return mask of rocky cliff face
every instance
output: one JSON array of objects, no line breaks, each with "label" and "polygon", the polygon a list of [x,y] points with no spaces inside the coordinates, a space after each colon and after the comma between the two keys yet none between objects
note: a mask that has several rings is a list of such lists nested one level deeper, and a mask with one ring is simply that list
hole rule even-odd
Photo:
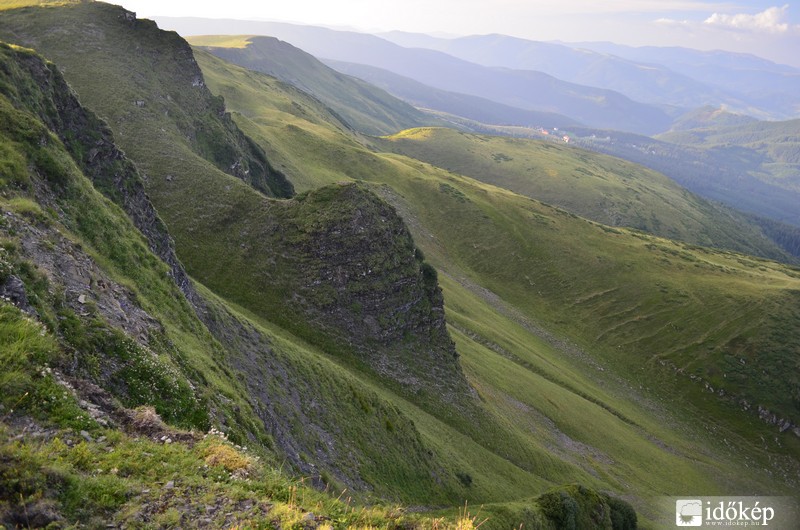
[{"label": "rocky cliff face", "polygon": [[82,106],[56,67],[30,52],[14,49],[1,43],[4,68],[0,71],[1,92],[15,105],[32,111],[64,144],[85,175],[91,179],[95,187],[123,208],[139,231],[146,237],[152,252],[169,265],[173,278],[184,294],[193,302],[200,302],[183,267],[175,254],[174,243],[146,193],[140,176],[136,168],[116,146],[111,130],[92,112]]},{"label": "rocky cliff face", "polygon": [[[165,350],[157,345],[166,332],[160,320],[143,307],[136,290],[150,294],[159,289],[166,304],[188,309],[173,281],[189,282],[173,252],[171,240],[143,191],[134,167],[115,147],[110,133],[95,116],[83,109],[55,69],[32,52],[0,45],[0,154],[0,164],[4,169],[0,183],[0,235],[8,268],[0,283],[14,304],[43,323],[63,340],[65,356],[57,360],[60,369],[114,389],[117,398],[127,406],[158,401],[161,413],[173,421],[199,426],[207,424],[207,416],[186,377],[157,357]],[[80,165],[95,175],[117,197],[148,235],[144,239],[123,213],[98,194],[82,173]],[[174,262],[171,270],[149,252],[147,246]],[[134,288],[120,279],[130,273],[142,282]],[[92,153],[83,158],[83,150]]]},{"label": "rocky cliff face", "polygon": [[[164,123],[165,116],[178,134],[194,151],[223,171],[240,178],[267,195],[277,197],[289,197],[295,192],[286,177],[270,165],[263,150],[242,133],[226,111],[222,99],[212,95],[205,85],[202,74],[187,43],[175,33],[161,31],[151,20],[138,20],[135,14],[116,6],[98,2],[81,2],[56,8],[38,6],[4,12],[0,30],[0,39],[34,49],[78,77],[70,83],[96,82],[102,78],[107,88],[125,101],[124,105],[113,104],[105,108],[103,118],[115,125],[128,126],[124,134],[137,135],[142,134],[157,135],[159,122]],[[38,22],[59,27],[58,31],[31,31],[31,27],[19,21],[34,16]],[[63,45],[64,34],[72,32],[81,37],[81,51],[76,53]],[[115,77],[136,75],[133,86],[122,87],[114,86]],[[127,57],[113,57],[106,51],[113,46],[120,46],[131,54]],[[83,79],[79,68],[74,68],[75,62],[92,64],[92,73],[83,72],[91,79]],[[146,115],[153,126],[147,129],[138,129],[136,115]],[[168,72],[167,79],[159,79],[152,72]],[[84,99],[104,98],[102,94],[89,93]],[[135,49],[127,49],[132,40],[136,42]]]},{"label": "rocky cliff face", "polygon": [[313,335],[323,331],[333,337],[342,349],[354,353],[357,359],[384,378],[397,383],[412,393],[469,394],[469,388],[461,372],[454,345],[446,329],[441,291],[437,283],[436,271],[426,263],[413,242],[407,227],[394,209],[366,188],[355,183],[328,187],[305,194],[286,204],[279,216],[279,236],[274,248],[286,262],[277,266],[291,272],[284,276],[291,289],[284,301],[288,310],[300,313],[304,322],[314,323]]}]

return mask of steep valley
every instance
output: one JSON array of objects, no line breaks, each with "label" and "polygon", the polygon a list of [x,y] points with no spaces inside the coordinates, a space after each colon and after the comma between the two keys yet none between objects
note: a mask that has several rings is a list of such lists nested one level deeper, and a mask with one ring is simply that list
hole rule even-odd
[{"label": "steep valley", "polygon": [[[91,1],[2,11],[0,18],[0,69],[2,250],[0,321],[2,403],[0,449],[0,521],[13,527],[30,513],[60,524],[177,527],[455,527],[532,528],[627,528],[656,526],[663,495],[796,494],[800,449],[800,271],[788,265],[706,245],[732,248],[737,224],[716,224],[710,213],[697,224],[671,222],[684,214],[665,214],[645,232],[594,217],[501,178],[491,181],[456,165],[390,146],[398,138],[365,136],[319,100],[275,78],[227,63],[119,7]],[[631,165],[564,147],[548,162],[546,147],[536,158],[568,169],[601,162],[634,181],[670,185]],[[650,185],[641,184],[641,217],[655,204]],[[474,145],[502,140],[473,137]]]}]

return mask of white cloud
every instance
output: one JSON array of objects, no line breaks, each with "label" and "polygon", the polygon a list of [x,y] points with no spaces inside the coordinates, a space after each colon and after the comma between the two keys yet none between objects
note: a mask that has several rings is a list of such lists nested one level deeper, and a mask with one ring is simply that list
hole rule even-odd
[{"label": "white cloud", "polygon": [[[456,0],[452,2],[452,10],[475,8],[477,11],[486,10],[486,6],[491,5],[491,9],[497,9],[509,12],[524,13],[535,15],[546,15],[603,14],[661,13],[682,12],[712,12],[716,10],[732,9],[737,4],[730,1],[680,0],[605,0],[601,2],[594,0],[495,0],[490,4],[484,0]],[[431,0],[418,0],[423,5]]]},{"label": "white cloud", "polygon": [[799,26],[792,26],[785,21],[786,13],[789,7],[788,3],[781,7],[771,7],[759,13],[753,15],[747,14],[737,14],[731,15],[718,13],[714,13],[704,21],[704,24],[716,27],[739,30],[772,33],[779,34],[786,33],[791,30],[797,30]]},{"label": "white cloud", "polygon": [[692,24],[689,20],[678,20],[667,18],[659,18],[654,21],[656,24],[664,26],[688,26]]}]

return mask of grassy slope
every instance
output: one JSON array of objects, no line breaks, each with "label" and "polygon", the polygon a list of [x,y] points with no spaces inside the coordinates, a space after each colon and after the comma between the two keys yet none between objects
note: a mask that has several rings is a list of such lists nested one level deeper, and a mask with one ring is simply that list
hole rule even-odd
[{"label": "grassy slope", "polygon": [[[528,472],[470,441],[475,462],[494,461],[501,470],[472,471],[473,464],[453,457],[453,446],[447,446],[448,454],[435,456],[428,450],[414,454],[421,445],[415,437],[416,428],[394,408],[400,406],[423,417],[441,433],[435,440],[464,436],[370,381],[354,378],[321,352],[272,325],[264,324],[272,342],[269,363],[282,362],[288,383],[312,399],[317,425],[331,413],[338,428],[336,444],[350,449],[345,457],[377,494],[428,503],[451,503],[466,496],[499,500],[523,496],[532,497],[554,483],[565,481],[593,482],[584,472],[539,450],[515,449],[516,454],[529,456]],[[90,429],[92,437],[105,436],[110,442],[85,443],[73,451],[51,438],[42,443],[4,444],[1,450],[24,480],[12,482],[24,498],[57,498],[61,512],[71,520],[92,524],[99,518],[124,522],[141,517],[158,524],[179,524],[191,521],[196,507],[178,499],[173,503],[148,495],[152,489],[141,486],[174,480],[177,495],[232,496],[236,503],[268,496],[282,514],[267,513],[268,520],[294,521],[310,508],[352,523],[372,517],[379,526],[397,518],[389,512],[360,510],[347,516],[348,507],[320,498],[256,465],[252,466],[256,481],[241,485],[224,464],[196,473],[198,460],[206,456],[203,446],[190,451],[180,445],[171,450],[149,443],[139,445],[119,433],[98,428],[90,423],[77,425]],[[204,384],[202,388],[220,409],[235,409],[225,421],[238,433],[245,420],[251,429],[255,425],[249,403],[244,400],[247,393],[233,377],[227,362],[234,363],[235,352],[222,350],[195,319],[164,273],[158,281],[132,265],[141,261],[120,250],[129,240],[136,242],[137,236],[123,214],[100,196],[72,167],[70,181],[82,192],[71,192],[65,208],[77,203],[82,212],[91,212],[102,236],[89,240],[76,236],[90,249],[102,243],[97,258],[102,264],[105,253],[127,266],[127,281],[136,289],[140,279],[147,290],[141,297],[154,315],[161,315],[170,304],[160,298],[151,301],[150,293],[164,291],[180,309],[170,317],[168,341],[179,345],[174,355],[188,363]],[[145,461],[138,465],[136,446],[148,451],[163,463],[156,473]],[[34,215],[44,215],[32,201],[11,200],[8,207]],[[81,496],[91,496],[101,488],[112,491],[98,503],[77,503]],[[22,334],[13,309],[7,312],[12,326],[11,335]],[[24,172],[24,163],[16,165],[17,154],[4,153],[17,172]],[[43,473],[59,477],[49,486],[35,478]],[[103,454],[108,443],[123,455],[122,459]],[[154,519],[140,513],[151,509],[155,502],[160,513]],[[430,458],[448,464],[445,469],[430,468]],[[21,364],[20,368],[36,374],[42,366]],[[75,433],[54,431],[49,436],[72,438]],[[10,406],[17,406],[17,395],[4,394]],[[100,478],[87,477],[89,469],[100,469]],[[163,274],[165,267],[152,259],[151,264]],[[231,177],[226,186],[245,186]],[[13,426],[3,430],[4,438],[15,433]],[[232,460],[246,459],[233,448]],[[55,458],[57,467],[47,467],[46,459]],[[298,426],[302,430],[316,427],[306,422]],[[525,506],[535,510],[535,501],[531,498]],[[467,487],[473,476],[480,486]],[[298,492],[312,499],[297,501]],[[498,490],[495,485],[503,483],[513,485]],[[244,518],[252,515],[237,505]],[[40,136],[32,134],[30,149]],[[232,499],[225,497],[223,504],[230,507]],[[4,118],[4,127],[16,121]],[[434,482],[426,472],[439,475]],[[295,398],[278,395],[277,401]],[[20,136],[12,129],[12,141]],[[3,363],[19,359],[3,357]],[[454,483],[457,472],[464,478]],[[216,358],[216,364],[202,364]],[[223,483],[212,486],[210,479]],[[369,453],[378,450],[380,458]],[[248,195],[262,201],[256,193]],[[18,514],[28,508],[17,507]]]},{"label": "grassy slope", "polygon": [[751,164],[751,167],[746,167],[750,174],[770,184],[796,192],[800,191],[800,119],[780,122],[756,122],[731,125],[722,124],[666,133],[657,137],[662,140],[678,144],[704,148],[713,152],[728,153]]},{"label": "grassy slope", "polygon": [[[61,6],[40,6],[4,11],[0,40],[44,51],[47,58],[67,68],[77,59],[93,68],[73,68],[69,79],[74,85],[95,84],[108,89],[91,93],[91,104],[114,129],[119,142],[125,144],[126,139],[147,138],[152,142],[132,142],[126,148],[136,149],[136,158],[151,160],[159,156],[169,156],[177,167],[186,164],[239,177],[269,196],[288,197],[292,192],[291,185],[267,162],[261,149],[248,141],[226,115],[223,103],[211,95],[203,84],[201,75],[193,61],[189,46],[174,33],[162,32],[151,21],[132,19],[114,6],[98,2],[76,2]],[[65,28],[80,29],[84,39],[73,48],[63,47],[63,35],[45,29],[56,17]],[[106,53],[107,46],[124,49],[135,35],[147,40],[150,49],[140,55]],[[88,16],[96,16],[105,22],[89,28],[83,25]],[[134,82],[127,81],[130,72],[143,63],[148,67],[140,69]],[[160,54],[158,49],[175,49],[175,54]],[[147,174],[150,167],[140,162],[139,167]]]},{"label": "grassy slope", "polygon": [[[176,479],[178,495],[226,495],[222,504],[272,497],[287,514],[270,513],[268,520],[296,520],[311,508],[352,523],[373,516],[309,491],[252,459],[256,455],[266,456],[270,465],[284,456],[257,415],[258,403],[235,370],[241,352],[223,347],[200,322],[168,274],[168,267],[153,256],[125,214],[90,185],[61,143],[26,107],[29,101],[7,99],[2,93],[26,82],[26,97],[37,87],[16,64],[16,56],[33,57],[32,52],[1,46],[0,53],[4,82],[0,96],[0,167],[4,167],[0,184],[0,286],[11,275],[22,276],[38,316],[31,319],[5,301],[0,302],[0,357],[3,414],[0,423],[2,459],[11,465],[0,472],[0,521],[24,511],[16,494],[27,504],[37,504],[41,497],[58,501],[53,509],[72,521],[94,524],[99,520],[149,519],[145,507],[159,500],[144,485]],[[313,480],[334,486],[343,466],[367,489],[384,498],[427,499],[438,504],[461,499],[457,480],[423,444],[413,424],[388,402],[316,350],[293,337],[287,338],[270,333],[273,341],[260,352],[265,358],[260,368],[280,366],[280,376],[262,380],[282,417],[293,423],[289,435],[300,449],[323,451],[330,438],[318,437],[320,431],[332,432],[342,460],[314,470]],[[255,453],[231,457],[247,460],[256,480],[245,483],[224,465],[202,468],[203,449],[178,446],[173,451],[148,442],[138,451],[154,451],[164,466],[157,471],[136,450],[136,441],[114,429],[105,429],[91,419],[48,367],[67,373],[73,383],[84,378],[106,387],[110,380],[114,396],[126,407],[153,405],[170,423],[205,430],[211,423],[223,426],[237,442],[255,446]],[[114,326],[91,302],[76,301],[73,290],[38,271],[41,252],[59,252],[64,245],[98,266],[84,295],[93,300],[96,290],[117,289],[112,280],[128,290],[158,329],[139,344]],[[26,417],[12,416],[14,409],[36,418],[49,430],[45,440],[13,441]],[[77,433],[68,429],[87,429],[93,437],[106,436],[110,442],[84,444],[72,450],[56,439],[75,439]],[[226,310],[209,291],[203,291],[216,318]],[[389,511],[374,511],[378,526],[396,518]],[[177,513],[172,524],[195,522],[196,515]],[[104,449],[110,444],[126,456],[107,456]],[[169,509],[187,511],[179,499]],[[430,479],[432,472],[442,475],[436,483]],[[80,268],[73,273],[82,276],[91,274]],[[105,488],[111,490],[106,497],[96,497]],[[304,459],[322,462],[318,454]],[[294,498],[308,493],[308,502]],[[30,246],[48,249],[32,253]],[[68,308],[80,304],[80,313]]]},{"label": "grassy slope", "polygon": [[[241,127],[267,146],[271,155],[287,162],[285,170],[289,176],[303,175],[305,185],[348,178],[365,179],[398,207],[427,256],[440,268],[449,320],[467,374],[494,411],[536,447],[573,447],[560,458],[574,458],[610,485],[629,484],[639,498],[638,505],[654,491],[703,491],[714,486],[690,470],[689,460],[671,454],[664,446],[683,455],[702,454],[710,475],[729,473],[728,450],[712,442],[705,451],[699,448],[707,439],[676,417],[669,429],[652,418],[653,411],[639,405],[638,390],[612,377],[597,385],[598,371],[592,364],[564,360],[563,348],[550,347],[532,332],[487,303],[499,295],[524,322],[539,322],[576,341],[633,380],[653,380],[653,387],[642,391],[657,394],[690,418],[718,415],[721,429],[736,441],[735,458],[762,460],[747,429],[763,430],[757,421],[722,404],[684,377],[677,378],[687,397],[667,397],[677,376],[658,362],[663,358],[699,375],[718,369],[733,335],[759,337],[761,324],[789,311],[783,303],[798,285],[794,272],[768,262],[677,244],[641,234],[596,225],[536,202],[400,156],[375,154],[330,125],[331,118],[313,111],[313,100],[299,99],[297,94],[273,96],[281,84],[199,53],[198,57],[211,88],[225,96]],[[416,412],[415,421],[424,436],[454,455],[474,455],[465,459],[476,486],[486,482],[506,493],[486,472],[504,469],[494,464],[477,466],[487,457],[461,436],[442,436],[441,426]],[[772,377],[790,386],[780,363],[791,360],[780,352],[780,343],[772,343],[772,355],[778,358]],[[783,391],[763,392],[764,388],[740,380],[738,384],[777,404]],[[289,96],[308,113],[284,110],[281,101]],[[647,432],[667,441],[660,449],[647,440]],[[796,454],[797,442],[784,436],[785,451]],[[732,488],[759,490],[758,479]],[[559,438],[562,432],[581,443],[572,445]],[[604,420],[596,420],[599,410],[612,411]],[[266,88],[271,97],[250,98]],[[770,313],[754,303],[768,304],[776,313]],[[740,435],[729,432],[731,424],[741,429]],[[515,483],[507,477],[502,483],[516,489]],[[781,406],[790,411],[793,405],[785,400]],[[658,418],[666,413],[656,404]],[[515,384],[521,376],[528,384]]]},{"label": "grassy slope", "polygon": [[[287,115],[285,124],[278,109],[263,99],[244,108],[251,118],[236,115],[245,130],[257,132],[285,157],[308,162],[302,168],[308,178],[318,177],[322,181],[348,177],[380,182],[394,187],[407,186],[412,192],[419,181],[407,184],[397,176],[410,172],[417,177],[432,174],[443,178],[434,195],[427,190],[414,191],[412,197],[430,197],[415,205],[422,213],[408,220],[419,246],[429,249],[432,239],[443,246],[433,254],[446,270],[445,260],[453,265],[486,270],[488,281],[501,278],[513,285],[508,291],[518,290],[515,299],[529,299],[528,307],[548,293],[558,305],[537,308],[537,317],[552,314],[554,323],[563,326],[565,319],[556,316],[566,304],[585,330],[596,330],[588,338],[617,343],[612,337],[621,336],[624,328],[639,321],[647,325],[635,339],[670,342],[674,351],[690,347],[697,337],[703,336],[710,319],[721,317],[726,313],[709,309],[715,302],[691,290],[697,282],[711,294],[722,289],[723,295],[746,296],[768,299],[774,294],[778,295],[777,305],[792,294],[796,271],[758,259],[668,242],[643,234],[588,224],[563,211],[557,215],[576,224],[569,231],[528,211],[525,217],[551,229],[539,231],[527,242],[523,235],[534,228],[517,226],[513,214],[479,217],[514,235],[515,240],[491,242],[493,227],[473,219],[469,225],[460,224],[451,216],[467,215],[474,204],[456,186],[469,181],[443,170],[399,156],[391,155],[377,156],[348,137],[329,130],[324,134],[316,134],[324,118],[301,130],[297,119]],[[697,314],[685,316],[689,328],[666,335],[668,327],[641,309],[639,318],[629,323],[626,317],[640,302],[660,306],[664,312],[684,308]],[[226,95],[228,86],[240,86],[246,71],[228,66],[223,77],[213,70],[225,64],[201,57],[201,63],[213,88]],[[537,203],[509,193],[485,193],[489,197],[528,208]],[[600,312],[610,315],[606,324],[585,321],[605,299],[617,310]],[[725,292],[727,278],[753,282],[753,288],[739,292]],[[779,290],[764,290],[762,285],[770,285],[775,277],[772,270],[785,279]],[[729,306],[731,318],[743,309],[733,301],[721,307]],[[764,314],[751,323],[753,327],[771,320],[772,315]],[[527,272],[522,271],[529,257],[535,257],[536,267]],[[486,249],[473,239],[486,232]],[[247,102],[231,98],[232,108]],[[533,287],[535,276],[548,279]],[[727,343],[718,337],[714,347],[722,347]],[[787,413],[792,410],[790,397],[785,403]],[[455,210],[451,212],[444,208],[452,203]],[[504,257],[496,266],[494,256]],[[476,230],[463,230],[474,223]],[[425,215],[430,221],[419,225]],[[584,300],[584,295],[594,294],[593,298]],[[745,326],[739,332],[747,337]],[[601,287],[609,283],[609,292]],[[779,313],[792,310],[791,305]],[[651,299],[644,301],[639,293]],[[503,254],[501,245],[508,247]]]},{"label": "grassy slope", "polygon": [[[669,133],[670,137],[678,141],[682,137],[686,139],[686,143],[673,143],[638,135],[609,131],[576,128],[571,130],[571,135],[576,143],[588,149],[605,153],[638,163],[667,175],[688,189],[704,197],[730,205],[737,209],[796,226],[800,225],[800,216],[796,207],[800,193],[789,186],[790,180],[775,180],[776,168],[796,174],[796,169],[791,172],[789,164],[772,165],[769,161],[769,156],[758,150],[734,144],[703,148],[702,138],[708,131],[696,131],[697,139],[685,131]],[[796,151],[789,135],[788,142],[782,145],[790,152]],[[768,141],[762,148],[767,149]],[[780,140],[776,145],[781,146]]]},{"label": "grassy slope", "polygon": [[554,142],[473,135],[442,128],[427,128],[405,131],[378,141],[379,148],[425,161],[442,168],[537,199],[607,225],[631,227],[661,236],[700,245],[724,248],[775,259],[788,259],[787,255],[742,216],[712,204],[688,192],[663,175],[616,158],[600,155]]},{"label": "grassy slope", "polygon": [[[458,480],[456,472],[469,477],[470,468],[462,470],[452,458],[422,451],[415,455],[421,444],[414,441],[416,429],[409,422],[363,387],[372,384],[369,379],[358,382],[318,351],[292,337],[282,340],[276,336],[271,353],[271,359],[279,359],[288,373],[286,382],[300,389],[301,406],[316,408],[314,422],[324,427],[339,426],[335,441],[346,448],[350,446],[361,463],[356,469],[362,480],[367,481],[378,495],[429,503],[457,503],[465,494],[464,480]],[[222,175],[200,164],[189,165],[189,172],[194,169],[192,186],[174,186],[176,180],[180,183],[190,159],[185,159],[183,167],[169,166],[166,171],[175,170],[171,180],[163,179],[161,189],[153,185],[158,203],[163,206],[170,199],[175,200],[165,209],[168,225],[176,230],[179,252],[192,271],[236,285],[242,277],[223,265],[214,270],[218,260],[208,260],[209,255],[232,257],[231,246],[238,247],[239,239],[231,240],[231,233],[247,237],[249,227],[268,227],[270,210],[288,210],[289,203],[269,202],[233,177]],[[519,463],[528,457],[527,471],[507,462],[499,476],[495,472],[478,491],[479,496],[487,496],[495,489],[490,485],[502,482],[508,475],[517,476],[510,483],[536,485],[525,492],[531,497],[550,484],[573,480],[586,481],[583,472],[538,451],[531,451],[518,442],[512,456]],[[225,395],[232,406],[238,406],[246,391],[238,386]],[[186,236],[194,230],[204,234],[202,249]],[[197,343],[196,337],[181,335],[174,341],[188,345]],[[433,420],[442,432],[458,433],[438,420]],[[295,426],[297,438],[310,424],[298,422]],[[430,468],[430,459],[446,463],[445,469]],[[352,451],[340,453],[353,469]],[[212,369],[205,379],[209,382],[217,381]],[[211,394],[222,387],[214,383],[207,388]],[[436,473],[436,482],[426,478],[426,474]],[[478,452],[487,457],[486,449],[478,447]],[[393,401],[404,403],[400,398],[394,396]],[[298,413],[289,407],[287,414]],[[190,358],[195,354],[189,350],[186,355]],[[372,425],[372,417],[381,423]],[[314,441],[313,433],[305,433]],[[177,210],[178,205],[189,210]],[[531,475],[535,471],[544,476]]]},{"label": "grassy slope", "polygon": [[[449,528],[455,527],[455,517],[436,521],[427,516],[407,515],[398,506],[360,506],[343,494],[338,497],[312,489],[305,480],[291,479],[266,458],[258,446],[249,450],[233,443],[222,433],[202,437],[162,425],[142,408],[133,413],[147,420],[146,427],[164,429],[159,433],[177,440],[170,445],[144,433],[103,426],[90,417],[73,391],[51,368],[58,365],[58,359],[69,354],[54,332],[5,301],[0,301],[0,382],[4,415],[0,419],[0,523],[15,527],[42,527],[52,522],[98,527],[114,524],[124,526],[195,527],[204,523],[214,527],[281,525],[287,528],[315,518],[319,524],[329,520],[338,527],[385,527],[395,525]],[[192,347],[184,343],[184,353]],[[209,388],[223,389],[219,386],[209,384]]]},{"label": "grassy slope", "polygon": [[339,73],[325,65],[309,54],[289,44],[271,37],[241,37],[246,41],[243,47],[241,40],[232,40],[226,36],[203,36],[190,38],[189,42],[229,61],[254,70],[264,72],[293,85],[318,98],[341,116],[355,129],[368,134],[390,134],[408,127],[433,122],[433,120],[413,107],[378,88],[356,78]]},{"label": "grassy slope", "polygon": [[[605,250],[598,248],[594,253],[591,262],[596,263],[594,267],[613,272],[610,277],[604,272],[594,272],[584,273],[586,267],[578,258],[588,252],[568,249],[569,241],[559,236],[550,240],[550,247],[557,250],[559,246],[564,247],[550,260],[552,269],[546,273],[538,270],[542,264],[532,271],[538,275],[549,274],[564,278],[562,282],[570,282],[576,285],[566,285],[570,290],[581,291],[591,291],[593,283],[599,278],[610,284],[619,283],[627,292],[616,294],[610,292],[603,295],[614,305],[628,304],[627,312],[632,312],[639,297],[636,293],[643,285],[648,287],[643,292],[658,291],[651,303],[662,306],[660,310],[666,312],[685,306],[697,314],[684,316],[694,330],[695,336],[702,336],[711,314],[720,315],[706,308],[713,307],[713,301],[702,302],[701,295],[693,294],[689,288],[691,272],[696,271],[707,281],[707,286],[712,287],[717,283],[707,271],[721,271],[725,270],[706,263],[707,259],[700,259],[707,254],[711,256],[725,256],[725,254],[696,249],[684,245],[685,249],[661,242],[655,239],[650,241],[648,236],[639,235],[635,238],[625,237],[624,241],[642,241],[650,260],[654,260],[659,265],[655,267],[636,266],[638,259],[631,259],[623,265],[617,265],[617,260],[606,262],[616,250]],[[246,99],[233,97],[234,94],[243,94],[241,89],[242,77],[231,75],[231,71],[249,75],[238,69],[225,70],[224,82],[222,75],[215,75],[214,67],[222,67],[222,63],[201,56],[201,62],[206,71],[207,77],[212,86],[226,95],[231,95],[230,103],[233,108],[244,108],[253,119],[241,119],[242,126],[260,139],[266,139],[272,145],[271,149],[287,158],[306,161],[302,167],[307,179],[314,175],[322,181],[333,180],[337,177],[337,167],[339,178],[350,177],[375,180],[377,174],[385,182],[395,185],[400,184],[390,176],[402,165],[402,158],[384,159],[373,156],[368,150],[358,147],[355,141],[345,136],[341,136],[334,141],[334,133],[331,129],[322,134],[317,134],[324,119],[318,118],[314,125],[298,130],[299,118],[290,116],[281,117],[280,110],[264,98],[257,104],[246,105]],[[596,328],[591,338],[598,337],[609,341],[625,327],[615,328],[618,324],[630,325],[635,322],[627,322],[624,318],[625,310],[620,307],[610,313],[618,316],[609,319],[608,330],[604,329],[603,324],[590,322],[582,325],[587,328]],[[769,282],[769,278],[759,268],[765,269],[775,267],[767,263],[762,264],[755,260],[735,257],[731,255],[729,259],[736,263],[736,268],[730,270],[740,270],[745,278],[749,276]],[[578,304],[570,302],[573,311],[582,311],[575,315],[579,321],[583,321],[599,308],[592,306],[604,298],[598,294],[598,296]],[[639,320],[651,321],[652,330],[642,334],[638,341],[649,335],[653,335],[652,342],[665,340],[666,329],[655,334],[663,325],[653,316],[647,320],[640,315]],[[460,231],[464,226],[451,221],[445,222],[443,218],[431,221],[428,226],[437,226],[436,231],[441,232],[455,226]],[[643,277],[641,281],[627,287],[627,270],[636,270]],[[680,296],[666,296],[669,292],[669,285],[660,286],[662,279],[674,278],[671,283],[677,294],[683,292],[684,301]],[[613,241],[623,234],[618,231],[605,229],[601,241],[607,240]],[[691,344],[694,339],[675,337],[669,337],[675,346],[674,351],[680,351],[682,342]],[[439,191],[447,192],[432,197],[452,195],[458,200],[457,190],[448,189],[449,182],[444,182]],[[418,243],[424,246],[429,237],[419,237],[419,227],[412,222],[411,226],[416,229]],[[563,289],[562,284],[552,285],[552,282],[541,283],[548,290]],[[574,269],[569,273],[556,270],[569,262]],[[433,233],[444,241],[453,242],[459,239],[450,234],[446,237]],[[639,249],[635,248],[619,256],[620,261],[632,253],[635,258]],[[579,257],[565,262],[560,256],[567,255],[572,251]],[[730,303],[731,319],[741,309]],[[761,311],[761,315],[753,323],[755,328],[756,323],[770,318]],[[679,265],[684,260],[683,270],[669,262],[670,257],[677,259],[675,265]],[[790,397],[785,403],[785,409],[791,412],[792,406]],[[791,289],[780,291],[780,296],[791,296]],[[552,293],[551,296],[559,296],[569,300],[567,293]],[[269,83],[268,78],[258,77],[258,83]],[[509,249],[508,255],[519,253],[519,249]],[[762,298],[769,295],[771,291],[766,291],[757,297]],[[521,271],[515,270],[506,275],[512,277]],[[451,260],[455,257],[452,253],[442,257]],[[236,90],[226,91],[227,86],[237,86]],[[432,207],[430,211],[440,211],[441,206]],[[739,332],[747,337],[747,331],[743,328]],[[587,238],[579,238],[585,247]],[[690,307],[699,302],[703,305],[695,308]],[[722,342],[716,346],[724,346],[721,336],[717,340]],[[510,266],[509,260],[503,260],[505,266]],[[545,314],[555,312],[544,308]],[[579,280],[567,280],[570,275]],[[598,287],[596,291],[601,294],[604,290]],[[575,299],[581,300],[582,296],[576,294]],[[517,298],[525,298],[521,291]],[[773,351],[776,355],[779,351],[773,346]],[[602,247],[606,243],[598,243],[597,247]],[[286,169],[292,175],[293,168]],[[685,286],[680,286],[680,282],[687,282]],[[796,274],[789,269],[788,275]],[[536,288],[536,295],[542,288]],[[494,255],[502,255],[498,250]],[[760,287],[753,291],[761,292]],[[699,319],[705,313],[710,314]],[[528,242],[527,247],[534,246]],[[466,245],[476,245],[472,242]]]},{"label": "grassy slope", "polygon": [[[322,185],[341,182],[343,175],[337,166],[328,167],[327,160],[331,154],[326,150],[338,142],[345,142],[347,149],[341,147],[336,154],[336,159],[351,156],[361,145],[354,134],[339,118],[320,102],[292,86],[269,76],[239,68],[235,70],[238,75],[229,77],[224,68],[204,68],[204,75],[211,86],[227,86],[225,101],[229,107],[237,109],[240,127],[263,146],[274,165],[282,171],[292,175],[292,182],[298,192],[307,191]],[[203,50],[195,49],[195,57],[201,65],[222,65],[227,63]],[[316,146],[320,149],[300,149],[302,145]],[[260,100],[258,107],[252,107],[252,101]],[[305,156],[313,152],[313,158]]]},{"label": "grassy slope", "polygon": [[722,107],[705,106],[690,111],[676,119],[672,127],[670,132],[674,132],[695,129],[718,127],[738,127],[747,125],[758,121],[757,119],[747,115],[731,112]]}]

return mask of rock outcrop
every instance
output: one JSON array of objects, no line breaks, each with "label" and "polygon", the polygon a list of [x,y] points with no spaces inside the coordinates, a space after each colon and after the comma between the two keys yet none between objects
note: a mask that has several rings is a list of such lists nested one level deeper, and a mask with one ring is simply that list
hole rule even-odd
[{"label": "rock outcrop", "polygon": [[382,377],[397,383],[412,393],[438,394],[453,402],[454,394],[468,395],[470,391],[460,367],[454,344],[446,329],[441,291],[438,285],[436,271],[424,261],[403,221],[394,209],[364,186],[357,184],[343,184],[323,188],[298,197],[286,205],[281,213],[275,250],[284,256],[284,278],[292,288],[284,299],[287,309],[301,314],[301,321],[314,323],[313,336],[321,330],[337,339],[338,349],[354,354],[358,360]]},{"label": "rock outcrop", "polygon": [[58,136],[86,176],[90,178],[96,188],[123,208],[139,231],[147,238],[151,251],[169,266],[174,280],[185,295],[196,304],[200,302],[183,267],[177,258],[173,241],[145,191],[140,174],[135,166],[115,144],[112,132],[105,123],[92,112],[82,106],[54,64],[45,62],[36,54],[0,43],[3,54],[7,57],[0,72],[0,79],[3,83],[1,91],[14,105],[32,111],[48,128]]}]

